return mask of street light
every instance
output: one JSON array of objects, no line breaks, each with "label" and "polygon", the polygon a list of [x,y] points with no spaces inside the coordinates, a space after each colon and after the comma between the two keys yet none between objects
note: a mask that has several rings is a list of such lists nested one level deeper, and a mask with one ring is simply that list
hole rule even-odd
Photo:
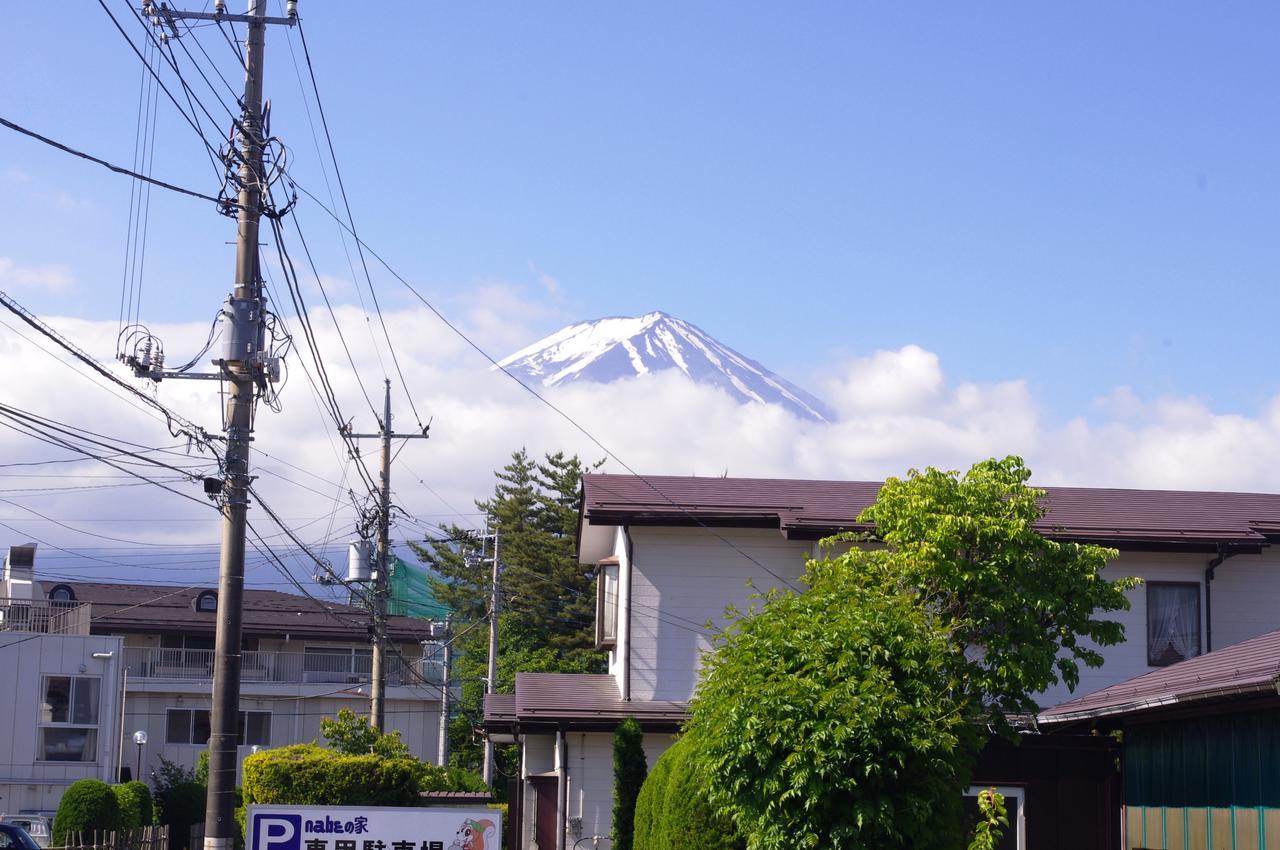
[{"label": "street light", "polygon": [[143,748],[147,742],[148,738],[147,734],[145,730],[137,730],[133,735],[134,742],[137,746],[137,769],[135,778],[141,782],[141,768],[142,752]]}]

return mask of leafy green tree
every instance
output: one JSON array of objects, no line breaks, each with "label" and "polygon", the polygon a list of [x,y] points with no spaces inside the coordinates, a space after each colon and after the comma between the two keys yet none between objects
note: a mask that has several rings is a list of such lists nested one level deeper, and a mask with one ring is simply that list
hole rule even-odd
[{"label": "leafy green tree", "polygon": [[338,752],[350,755],[375,755],[385,758],[413,758],[410,748],[402,742],[399,730],[383,732],[372,727],[367,717],[355,714],[352,710],[343,708],[332,718],[321,718],[320,731],[330,748]]},{"label": "leafy green tree", "polygon": [[[942,838],[958,831],[961,787],[974,737],[950,695],[955,686],[946,669],[947,641],[912,594],[877,581],[884,569],[850,571],[833,562],[812,562],[806,571],[804,593],[778,592],[767,595],[759,612],[737,617],[719,639],[716,652],[707,659],[686,735],[709,779],[708,794],[714,809],[731,820],[753,850],[948,847]],[[856,559],[881,563],[893,560],[889,552],[857,552]]]},{"label": "leafy green tree", "polygon": [[1103,658],[1082,639],[1103,647],[1123,640],[1123,627],[1096,614],[1128,608],[1124,593],[1133,580],[1106,581],[1100,573],[1115,551],[1046,539],[1034,525],[1044,517],[1043,492],[1027,486],[1029,472],[1018,457],[979,462],[964,475],[932,469],[888,481],[861,520],[873,524],[882,547],[863,547],[867,539],[845,535],[826,545],[853,544],[845,552],[807,565],[804,592],[772,591],[747,612],[731,612],[731,621],[705,665],[686,735],[708,775],[709,796],[716,811],[732,820],[754,850],[806,848],[962,847],[961,797],[988,724],[1008,733],[1012,714],[1036,711],[1035,694],[1060,680],[1075,687],[1081,663],[1096,667]]},{"label": "leafy green tree", "polygon": [[614,788],[612,827],[613,850],[632,850],[636,801],[647,774],[647,765],[643,742],[643,733],[639,724],[634,717],[626,717],[615,731],[613,746]]},{"label": "leafy green tree", "polygon": [[202,760],[204,779],[199,778],[197,772],[160,756],[160,769],[154,775],[155,790],[153,800],[154,813],[156,823],[169,826],[169,846],[175,850],[186,850],[190,842],[190,830],[193,825],[204,821],[206,796],[207,768],[207,750]]},{"label": "leafy green tree", "polygon": [[1079,682],[1080,664],[1098,668],[1104,659],[1095,647],[1113,646],[1125,638],[1122,624],[1097,615],[1130,608],[1125,591],[1139,584],[1139,579],[1104,580],[1100,571],[1119,553],[1100,546],[1054,541],[1035,528],[1045,515],[1045,491],[1027,485],[1031,472],[1019,457],[978,462],[965,474],[929,469],[886,481],[875,503],[859,519],[875,524],[875,533],[896,555],[897,583],[913,592],[950,637],[949,668],[969,706],[1007,733],[1009,716],[1038,712],[1035,695],[1060,681],[1073,690]]}]

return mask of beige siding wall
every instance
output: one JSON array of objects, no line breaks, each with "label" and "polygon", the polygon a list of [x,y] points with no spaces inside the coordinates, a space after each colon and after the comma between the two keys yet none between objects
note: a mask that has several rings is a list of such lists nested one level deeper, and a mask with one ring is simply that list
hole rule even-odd
[{"label": "beige siding wall", "polygon": [[[710,647],[708,635],[700,626],[708,620],[723,624],[726,605],[744,608],[751,604],[751,595],[779,584],[777,576],[794,585],[812,549],[811,544],[785,540],[777,530],[723,530],[714,534],[705,529],[632,528],[634,554],[631,593],[631,697],[637,700],[688,700],[692,695],[703,655]],[[730,540],[732,547],[719,538]]]}]

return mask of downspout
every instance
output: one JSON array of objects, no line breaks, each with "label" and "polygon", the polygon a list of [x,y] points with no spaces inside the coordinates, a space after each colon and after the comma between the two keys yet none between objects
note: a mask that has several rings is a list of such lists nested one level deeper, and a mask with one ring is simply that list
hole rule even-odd
[{"label": "downspout", "polygon": [[567,743],[563,727],[557,727],[555,743],[556,751],[557,787],[556,822],[557,826],[555,850],[565,850],[565,842],[567,826],[567,781],[568,777],[567,756]]},{"label": "downspout", "polygon": [[1229,551],[1225,545],[1219,543],[1217,556],[1209,561],[1205,573],[1205,619],[1206,653],[1213,650],[1212,633],[1211,584],[1215,577],[1216,570],[1225,560],[1240,553]]},{"label": "downspout", "polygon": [[632,659],[631,655],[632,611],[632,602],[633,554],[634,550],[632,538],[629,531],[629,526],[622,526],[626,550],[627,591],[625,611],[625,632],[621,637],[625,645],[621,700],[625,702],[631,701],[631,677]]}]

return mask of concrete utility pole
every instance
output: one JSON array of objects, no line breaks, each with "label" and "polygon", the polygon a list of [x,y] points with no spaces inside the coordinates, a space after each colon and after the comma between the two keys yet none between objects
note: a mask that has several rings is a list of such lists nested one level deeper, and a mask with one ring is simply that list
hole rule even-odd
[{"label": "concrete utility pole", "polygon": [[429,436],[426,430],[417,434],[395,434],[392,430],[390,379],[385,381],[384,412],[380,430],[377,434],[349,434],[355,438],[375,438],[381,440],[380,502],[378,520],[377,568],[374,577],[371,604],[373,634],[370,711],[370,726],[381,731],[385,725],[386,644],[385,627],[388,570],[392,557],[389,535],[391,503],[390,472],[391,466],[391,442],[393,438],[410,439],[424,439]]},{"label": "concrete utility pole", "polygon": [[442,677],[440,715],[438,735],[438,763],[443,766],[447,765],[449,756],[449,747],[448,732],[450,705],[450,684],[452,629],[452,615],[447,615],[445,623],[444,639],[441,646],[442,654]]},{"label": "concrete utility pole", "polygon": [[256,387],[269,381],[263,322],[264,301],[259,266],[259,225],[266,179],[263,164],[262,98],[265,31],[267,24],[296,25],[296,1],[289,0],[287,17],[267,17],[265,0],[249,0],[248,14],[228,14],[220,1],[213,12],[189,12],[143,0],[141,12],[157,26],[167,25],[174,38],[181,37],[175,20],[190,19],[245,23],[245,79],[237,141],[239,157],[238,229],[234,289],[222,312],[224,343],[217,377],[230,384],[223,418],[226,440],[221,497],[223,514],[209,746],[210,758],[204,834],[204,850],[231,850],[236,826],[233,818],[240,689],[242,608],[248,499],[251,480],[249,461]]},{"label": "concrete utility pole", "polygon": [[[496,693],[498,642],[499,590],[500,571],[499,548],[500,536],[498,526],[495,522],[493,538],[494,551],[493,555],[489,615],[489,642],[486,684],[486,694]],[[491,785],[493,776],[494,745],[486,734],[482,774],[485,785]]]}]

